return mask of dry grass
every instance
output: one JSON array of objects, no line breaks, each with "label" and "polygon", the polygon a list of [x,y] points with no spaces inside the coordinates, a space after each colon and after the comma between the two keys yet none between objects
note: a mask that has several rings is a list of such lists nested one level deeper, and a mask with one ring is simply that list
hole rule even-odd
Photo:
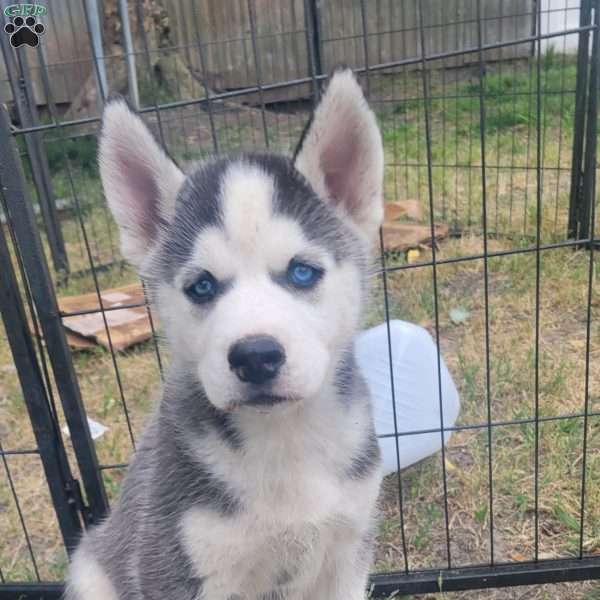
[{"label": "dry grass", "polygon": [[[459,424],[474,425],[487,423],[486,307],[489,315],[490,403],[492,422],[527,421],[535,415],[535,372],[536,256],[534,252],[489,258],[488,297],[486,302],[483,259],[437,266],[439,339],[444,357],[459,389],[462,403]],[[529,560],[534,557],[534,486],[535,424],[529,422],[493,427],[489,448],[487,427],[456,432],[448,445],[445,466],[451,555],[454,567],[490,560],[489,459],[492,455],[494,552],[497,562]],[[431,151],[434,162],[448,165],[431,170],[435,218],[465,231],[463,237],[442,242],[437,259],[467,257],[483,253],[481,172],[479,151],[478,98],[468,74],[458,71],[431,80],[432,96],[460,92],[476,99],[433,102]],[[545,417],[580,414],[584,406],[586,326],[589,254],[568,249],[543,250],[540,261],[539,414]],[[489,252],[531,247],[536,222],[535,121],[509,118],[510,111],[522,114],[526,107],[512,95],[507,103],[500,93],[485,98],[495,127],[487,129],[487,164],[504,166],[486,171],[489,230],[500,234],[489,240]],[[110,429],[95,445],[102,464],[125,463],[133,449],[123,405],[125,399],[134,433],[138,433],[161,380],[154,346],[151,341],[116,357],[123,393],[122,398],[111,357],[102,349],[73,356],[87,413]],[[581,417],[543,422],[539,427],[539,552],[541,557],[574,556],[578,552],[583,430]],[[418,198],[429,209],[423,111],[417,74],[372,82],[387,147],[386,195],[387,199]],[[404,523],[409,568],[443,568],[447,562],[442,463],[438,454],[402,472]],[[60,579],[67,564],[39,460],[36,456],[9,456],[6,461],[19,497],[42,579]],[[566,108],[562,119],[544,122],[542,243],[563,239],[568,201],[569,174],[550,167],[568,165],[571,112]],[[388,279],[391,317],[419,323],[435,333],[435,310],[431,267],[424,266],[391,272]],[[5,450],[36,447],[9,350],[2,335],[0,342],[0,439]],[[105,211],[95,172],[74,167],[75,191],[84,209],[84,223],[95,265],[117,258],[115,226]],[[0,569],[7,580],[36,578],[4,467],[0,467]],[[376,563],[377,572],[404,567],[397,478],[389,477],[383,486]],[[600,423],[595,415],[589,422],[584,550],[589,554],[600,553]],[[211,142],[205,114],[187,111],[163,120],[172,152],[184,162],[203,156]],[[222,150],[263,146],[260,112],[233,109],[218,116],[218,136]],[[507,590],[444,594],[445,598],[579,598],[589,600],[600,596],[593,584],[585,583]],[[600,409],[600,373],[594,366],[600,352],[599,289],[593,280],[589,408]],[[267,116],[273,149],[288,148],[300,130],[305,114]],[[73,271],[90,266],[78,221],[65,217],[64,230]],[[101,289],[133,280],[134,273],[117,266],[99,275]],[[548,81],[567,90],[572,73],[567,62],[548,70]],[[506,75],[520,78],[504,92],[519,90],[528,71],[507,69],[490,75],[492,83],[502,85]],[[60,293],[79,293],[95,289],[91,276],[72,278]],[[385,316],[379,278],[369,324],[379,323]],[[63,168],[55,174],[55,185],[61,196],[72,197],[73,190]],[[109,495],[117,495],[122,469],[103,471]],[[469,310],[469,319],[456,326],[448,316],[453,307]],[[404,266],[404,257],[395,257],[387,266]],[[428,261],[432,253],[424,249],[419,260]],[[554,100],[548,99],[548,113],[557,108]]]},{"label": "dry grass", "polygon": [[[539,365],[539,414],[546,417],[582,414],[584,409],[586,317],[589,254],[563,249],[544,251],[541,262]],[[490,402],[492,422],[533,419],[535,412],[535,255],[520,255],[489,260],[489,291]],[[459,389],[462,405],[459,424],[472,425],[487,423],[485,343],[485,305],[483,260],[438,267],[440,343],[444,357]],[[545,559],[578,554],[583,442],[583,418],[576,417],[542,423],[539,428],[539,556]],[[534,487],[535,425],[531,422],[492,428],[494,557],[497,562],[532,560],[534,556]],[[490,560],[489,451],[487,427],[456,432],[447,447],[445,468],[448,493],[448,516],[452,562],[454,566],[486,562]],[[409,568],[442,568],[447,562],[442,463],[439,454],[403,472],[403,508]],[[431,301],[432,269],[419,268],[390,275],[392,317],[421,323],[434,333],[434,308]],[[587,500],[583,548],[587,555],[600,553],[600,498],[598,480],[600,453],[600,423],[595,416],[589,422],[587,456]],[[388,477],[382,495],[383,519],[380,530],[377,558],[378,571],[404,567],[400,522],[397,477]],[[590,406],[597,408],[600,373],[593,366],[600,350],[600,330],[594,321],[591,333]],[[482,242],[479,238],[462,239],[442,245],[438,257],[469,254]],[[461,325],[452,324],[448,311],[458,307],[467,309],[471,317]],[[600,296],[595,286],[592,302],[594,312],[599,305]],[[521,597],[544,598],[539,591]],[[506,247],[506,243],[494,242],[491,249]]]}]

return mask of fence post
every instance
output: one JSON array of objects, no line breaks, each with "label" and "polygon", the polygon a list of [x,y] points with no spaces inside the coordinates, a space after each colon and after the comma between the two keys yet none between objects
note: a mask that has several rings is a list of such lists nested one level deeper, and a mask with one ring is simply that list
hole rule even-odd
[{"label": "fence post", "polygon": [[136,111],[140,109],[140,104],[136,65],[136,57],[132,39],[128,9],[128,4],[126,0],[119,0],[118,5],[119,13],[121,18],[123,39],[128,76],[129,97],[133,106]]},{"label": "fence post", "polygon": [[71,436],[89,507],[85,514],[86,523],[96,522],[108,513],[108,502],[101,475],[83,404],[70,350],[67,343],[53,285],[49,273],[31,204],[27,194],[24,176],[16,145],[11,135],[9,117],[5,106],[0,105],[0,181],[10,218],[45,340],[56,383]]},{"label": "fence post", "polygon": [[58,429],[58,424],[53,417],[27,320],[3,228],[0,227],[0,311],[2,318],[36,441],[38,450],[64,542],[68,553],[74,549],[81,534],[82,524],[77,504],[74,500],[72,493],[77,484],[72,476],[64,447]]},{"label": "fence post", "polygon": [[[570,197],[568,228],[567,235],[569,239],[579,238],[580,233],[581,199],[583,168],[583,156],[588,82],[589,46],[589,30],[579,31],[579,38],[577,62],[577,72],[575,98],[574,129],[573,136]],[[580,27],[587,27],[591,22],[591,0],[583,0],[580,10]]]},{"label": "fence post", "polygon": [[[596,201],[595,191],[597,160],[598,92],[600,75],[599,71],[600,51],[600,0],[594,0],[594,22],[595,28],[592,35],[591,66],[589,76],[589,89],[587,109],[587,121],[585,147],[585,153],[583,161],[583,171],[581,187],[580,230],[580,237],[586,239],[590,236],[590,232],[594,230],[591,226],[591,217],[594,213],[591,205]],[[594,239],[589,244],[595,244]]]},{"label": "fence post", "polygon": [[[50,251],[54,267],[57,272],[69,272],[68,258],[56,209],[56,201],[50,176],[42,134],[38,132],[25,134],[25,141],[31,165],[32,174],[39,200],[40,209],[46,232]],[[0,35],[0,45],[7,71],[8,78],[20,121],[23,127],[39,125],[39,116],[37,112],[27,57],[23,48],[16,51],[18,64],[15,60],[15,54],[8,41],[8,36]],[[6,22],[3,15],[0,22]]]},{"label": "fence post", "polygon": [[307,33],[307,39],[309,66],[310,73],[313,78],[313,84],[317,89],[313,90],[315,94],[314,102],[316,103],[318,99],[317,95],[319,90],[316,84],[315,78],[323,74],[323,70],[321,46],[321,31],[319,15],[319,10],[320,0],[305,0],[304,6],[305,10],[305,25]]},{"label": "fence post", "polygon": [[84,0],[83,6],[90,43],[94,65],[94,71],[96,78],[99,92],[98,103],[101,111],[108,93],[108,85],[102,38],[102,30],[100,20],[100,15],[97,0]]}]

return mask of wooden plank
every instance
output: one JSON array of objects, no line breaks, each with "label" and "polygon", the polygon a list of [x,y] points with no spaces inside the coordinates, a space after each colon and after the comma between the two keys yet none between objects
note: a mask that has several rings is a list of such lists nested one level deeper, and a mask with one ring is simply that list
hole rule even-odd
[{"label": "wooden plank", "polygon": [[[132,308],[121,308],[104,312],[104,318],[100,312],[94,312],[82,315],[63,317],[62,321],[65,328],[69,332],[68,339],[71,346],[77,349],[90,348],[90,343],[95,343],[109,350],[111,345],[115,351],[121,351],[133,345],[149,339],[152,335],[152,329],[146,306]],[[102,290],[101,295],[104,308],[125,306],[144,302],[144,294],[140,283],[136,283],[116,288]],[[95,310],[100,309],[97,294],[91,293],[82,295],[59,298],[58,302],[61,312],[65,313],[78,311]],[[110,332],[110,341],[104,322],[106,318]]]},{"label": "wooden plank", "polygon": [[[392,223],[383,225],[383,237],[385,250],[389,252],[394,251],[404,251],[414,248],[426,246],[430,246],[432,242],[430,225],[423,225],[404,223]],[[434,224],[434,235],[437,242],[441,241],[449,235],[449,227],[445,224]]]},{"label": "wooden plank", "polygon": [[[164,0],[170,17],[173,39],[181,56],[198,75],[201,71],[194,17],[194,4],[198,15],[198,25],[205,55],[208,84],[215,90],[239,89],[257,84],[256,67],[250,39],[250,24],[246,0]],[[263,85],[310,75],[304,21],[304,0],[253,0],[255,4],[258,49]],[[44,21],[47,27],[43,42],[49,68],[53,95],[59,103],[71,101],[92,71],[90,49],[83,9],[83,0],[51,3],[49,13]],[[415,0],[364,0],[370,64],[420,57],[419,32]],[[318,3],[323,45],[322,51],[323,65],[326,72],[341,63],[356,67],[364,67],[362,0],[323,0]],[[429,53],[458,51],[477,46],[476,0],[420,0],[426,29],[426,44]],[[533,0],[482,0],[482,10],[487,19],[484,24],[484,38],[487,43],[513,40],[530,35]],[[487,52],[486,60],[500,60],[529,55],[529,43]],[[42,104],[45,100],[36,53],[32,50],[30,57],[36,99]],[[267,94],[267,100],[309,96],[310,86],[299,86],[292,90],[283,90]],[[478,60],[477,52],[444,60],[445,66],[471,65]],[[7,97],[6,82],[0,89],[0,97]],[[0,81],[4,76],[4,66],[0,64]]]},{"label": "wooden plank", "polygon": [[[419,57],[421,52],[419,39],[420,35],[415,2],[405,1],[395,3],[393,12],[380,0],[365,1],[369,55],[371,64]],[[428,55],[477,47],[476,3],[472,0],[457,0],[448,8],[444,0],[421,0],[427,50]],[[344,0],[322,4],[321,17],[324,45],[324,68],[329,71],[337,64],[344,62],[354,67],[364,67],[362,31],[361,0]],[[483,25],[484,43],[508,41],[529,35],[529,19],[522,17],[532,10],[532,0],[516,0],[510,3],[500,3],[496,0],[484,0],[481,11],[486,18]],[[527,45],[523,44],[501,50],[489,51],[486,57],[489,61],[528,55]],[[478,53],[470,53],[457,58],[447,59],[446,64],[472,64],[478,61]],[[382,19],[383,12],[391,15],[391,19]],[[381,40],[373,34],[382,34]]]}]

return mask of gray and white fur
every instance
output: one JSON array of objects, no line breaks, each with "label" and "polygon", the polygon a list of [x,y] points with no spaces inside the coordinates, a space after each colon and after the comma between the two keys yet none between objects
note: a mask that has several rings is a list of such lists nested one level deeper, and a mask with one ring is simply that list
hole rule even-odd
[{"label": "gray and white fur", "polygon": [[185,176],[160,148],[140,119],[119,99],[108,104],[104,115],[100,149],[101,176],[108,203],[119,225],[123,252],[148,284],[170,349],[171,360],[161,400],[145,430],[126,477],[120,498],[107,521],[86,533],[71,562],[66,598],[72,600],[362,600],[365,594],[381,468],[366,386],[354,363],[352,345],[367,296],[368,270],[382,216],[383,148],[376,121],[352,72],[344,70],[334,73],[294,158],[259,153],[209,160]]}]

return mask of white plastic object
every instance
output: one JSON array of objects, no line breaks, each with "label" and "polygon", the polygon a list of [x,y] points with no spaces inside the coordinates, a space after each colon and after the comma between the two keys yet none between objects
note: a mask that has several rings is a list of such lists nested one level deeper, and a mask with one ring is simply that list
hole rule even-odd
[{"label": "white plastic object", "polygon": [[[400,468],[404,469],[441,449],[441,432],[437,348],[430,334],[422,327],[399,320],[391,320],[390,325],[390,337],[392,356],[397,427],[398,433],[437,429],[438,431],[414,435],[398,435]],[[385,323],[356,334],[354,348],[357,362],[367,382],[371,394],[376,432],[380,436],[379,441],[383,456],[384,472],[388,474],[398,471],[394,422],[387,327]],[[444,428],[451,427],[455,424],[460,408],[459,396],[451,376],[441,356],[441,390]],[[451,432],[444,431],[445,444],[451,438]]]},{"label": "white plastic object", "polygon": [[[98,422],[88,417],[87,419],[89,428],[90,430],[90,434],[93,440],[96,440],[103,436],[108,430],[109,428]],[[70,431],[67,425],[64,425],[62,429],[64,434],[70,437]]]}]

